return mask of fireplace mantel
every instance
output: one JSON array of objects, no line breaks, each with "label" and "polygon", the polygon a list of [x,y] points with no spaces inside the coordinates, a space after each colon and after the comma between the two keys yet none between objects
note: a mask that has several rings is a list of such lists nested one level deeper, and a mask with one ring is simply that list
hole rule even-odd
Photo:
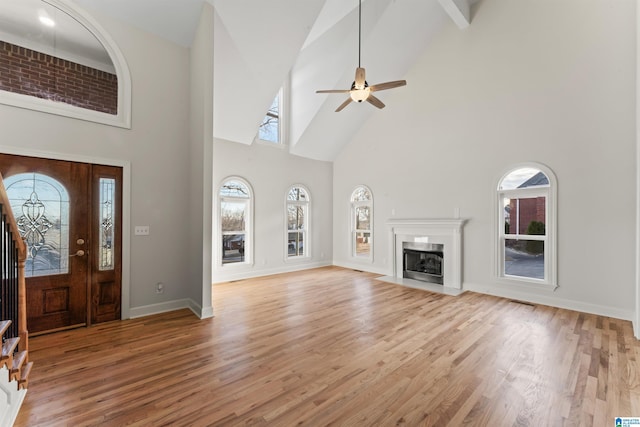
[{"label": "fireplace mantel", "polygon": [[390,232],[391,252],[391,257],[393,268],[393,278],[402,279],[402,242],[411,242],[439,243],[444,245],[444,288],[462,290],[462,231],[467,219],[455,218],[429,218],[425,219],[391,219],[386,222]]}]

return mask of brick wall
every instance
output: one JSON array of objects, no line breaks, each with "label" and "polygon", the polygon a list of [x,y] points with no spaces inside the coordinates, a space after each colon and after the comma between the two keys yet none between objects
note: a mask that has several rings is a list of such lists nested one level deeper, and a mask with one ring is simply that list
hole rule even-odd
[{"label": "brick wall", "polygon": [[518,208],[517,199],[511,199],[510,204],[510,232],[515,234],[516,230],[516,222],[519,214],[519,234],[527,234],[527,230],[531,221],[538,221],[546,224],[545,216],[546,208],[546,197],[537,197],[535,198],[525,198],[519,199],[519,213]]},{"label": "brick wall", "polygon": [[117,104],[118,84],[116,75],[11,44],[0,41],[0,90],[12,92],[65,103],[91,110],[117,115]]}]

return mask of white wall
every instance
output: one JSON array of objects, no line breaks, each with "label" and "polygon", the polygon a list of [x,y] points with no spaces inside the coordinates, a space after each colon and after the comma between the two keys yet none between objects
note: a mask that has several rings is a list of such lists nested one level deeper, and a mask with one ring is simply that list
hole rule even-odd
[{"label": "white wall", "polygon": [[[255,143],[249,146],[222,140],[214,139],[214,189],[216,193],[225,178],[231,176],[240,176],[249,182],[254,192],[254,264],[250,266],[243,266],[236,264],[220,265],[218,261],[221,238],[218,230],[214,225],[213,264],[213,282],[218,282],[283,272],[331,264],[332,244],[332,167],[331,163],[302,158],[289,154],[285,147],[276,147]],[[285,261],[285,199],[287,190],[294,184],[302,184],[310,191],[311,209],[310,219],[311,223],[310,250],[311,258],[293,261]]]},{"label": "white wall", "polygon": [[189,211],[190,271],[189,284],[191,288],[190,300],[199,306],[191,308],[202,317],[213,316],[211,295],[212,271],[211,259],[212,255],[212,213],[213,123],[213,52],[214,34],[213,30],[214,14],[213,7],[205,2],[191,49],[190,62],[191,105],[190,110],[190,207]]},{"label": "white wall", "polygon": [[[476,5],[471,27],[461,32],[451,23],[427,48],[407,77],[407,90],[385,93],[386,110],[378,111],[334,163],[334,259],[337,264],[352,265],[349,255],[349,196],[356,184],[367,184],[374,193],[375,225],[374,261],[367,269],[391,274],[390,245],[385,221],[395,212],[395,218],[453,217],[456,207],[469,222],[464,229],[463,288],[520,298],[631,319],[634,313],[635,261],[635,57],[635,1],[567,1],[483,0]],[[559,288],[555,291],[513,292],[513,288],[500,287],[493,278],[493,191],[502,172],[511,165],[528,161],[540,162],[553,169],[558,179],[558,222]]]},{"label": "white wall", "polygon": [[[153,305],[183,299],[189,295],[189,248],[188,243],[189,177],[188,124],[189,96],[189,50],[178,46],[97,13],[91,15],[108,31],[123,53],[130,69],[133,88],[132,129],[124,129],[12,107],[0,105],[0,146],[11,151],[26,153],[52,153],[57,157],[75,159],[112,159],[118,162],[130,162],[131,168],[130,204],[131,208],[130,225],[150,225],[150,236],[131,236],[131,271],[130,294],[131,314],[136,315],[154,311]],[[156,282],[163,282],[165,286],[164,294],[155,294]],[[124,230],[126,240],[132,230]]]}]

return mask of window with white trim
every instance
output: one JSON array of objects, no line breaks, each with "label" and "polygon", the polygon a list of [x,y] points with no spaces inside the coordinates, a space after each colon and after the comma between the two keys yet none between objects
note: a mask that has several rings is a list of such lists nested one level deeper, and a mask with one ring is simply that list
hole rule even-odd
[{"label": "window with white trim", "polygon": [[309,248],[308,234],[309,226],[309,210],[310,198],[308,190],[302,186],[297,185],[290,188],[287,193],[286,208],[286,219],[287,217],[286,236],[287,246],[286,250],[287,258],[304,257],[309,257],[308,247]]},{"label": "window with white trim", "polygon": [[225,265],[251,262],[252,235],[251,231],[252,221],[252,193],[250,185],[244,179],[237,177],[226,178],[220,188],[219,194],[220,231],[221,241],[220,264]]},{"label": "window with white trim", "polygon": [[283,144],[282,131],[282,122],[281,118],[283,95],[283,89],[280,89],[277,95],[276,95],[261,124],[258,131],[258,140],[275,144]]},{"label": "window with white trim", "polygon": [[517,282],[557,287],[556,272],[556,182],[553,173],[546,167],[536,164],[528,164],[512,169],[501,178],[497,187],[497,261],[496,270],[499,278]]},{"label": "window with white trim", "polygon": [[4,0],[0,5],[0,60],[5,66],[0,73],[0,104],[8,105],[126,128],[131,128],[131,80],[129,70],[123,55],[108,33],[86,12],[67,0]]},{"label": "window with white trim", "polygon": [[366,186],[360,185],[353,190],[351,197],[351,236],[352,256],[361,259],[372,260],[373,226],[373,197],[370,189]]}]

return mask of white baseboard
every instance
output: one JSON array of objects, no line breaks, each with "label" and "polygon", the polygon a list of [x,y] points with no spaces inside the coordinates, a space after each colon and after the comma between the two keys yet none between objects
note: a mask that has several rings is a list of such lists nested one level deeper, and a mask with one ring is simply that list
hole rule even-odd
[{"label": "white baseboard", "polygon": [[463,285],[463,290],[470,291],[533,303],[545,305],[587,313],[605,316],[619,319],[633,321],[634,314],[633,310],[627,310],[608,306],[600,305],[536,294],[519,290],[507,289],[492,285],[481,285],[465,282]]},{"label": "white baseboard", "polygon": [[214,271],[213,276],[213,284],[239,280],[285,273],[311,269],[316,268],[334,265],[329,261],[320,261],[322,262],[297,263],[293,263],[280,267],[275,268],[255,269],[239,270],[229,273]]},{"label": "white baseboard", "polygon": [[372,273],[379,274],[387,276],[393,276],[393,271],[388,271],[390,270],[380,268],[376,268],[373,264],[369,263],[363,263],[343,261],[334,261],[332,265],[340,267]]},{"label": "white baseboard", "polygon": [[178,300],[170,301],[138,307],[132,307],[130,310],[130,318],[136,318],[173,311],[187,308],[191,310],[194,314],[200,318],[204,318],[201,307],[191,299],[182,299]]}]

